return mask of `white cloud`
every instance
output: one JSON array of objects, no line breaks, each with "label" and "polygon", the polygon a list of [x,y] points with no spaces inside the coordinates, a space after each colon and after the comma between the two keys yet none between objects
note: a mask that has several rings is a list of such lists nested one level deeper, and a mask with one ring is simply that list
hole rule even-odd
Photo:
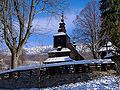
[{"label": "white cloud", "polygon": [[[33,23],[33,27],[35,31],[33,32],[36,33],[47,34],[49,32],[53,33],[57,32],[58,28],[59,30],[60,17],[55,18],[54,16],[50,17],[43,17],[34,19]],[[76,14],[74,13],[69,12],[71,13],[67,13],[63,16],[65,16],[65,20],[64,21],[66,25],[66,30],[68,31],[74,28],[74,27],[73,23],[72,23],[75,18]]]},{"label": "white cloud", "polygon": [[[50,17],[45,16],[47,17],[41,17],[34,19],[33,24],[33,30],[34,28],[33,36],[30,37],[28,41],[30,43],[27,43],[27,46],[34,47],[34,46],[45,45],[52,45],[53,43],[53,36],[56,32],[57,34],[57,32],[59,28],[60,18],[61,18],[60,16],[56,18],[57,17],[51,16],[53,17],[48,16]],[[70,12],[64,14],[65,19],[64,20],[66,28],[68,34],[71,34],[72,29],[74,29],[74,27],[73,20],[74,20],[76,16],[79,12],[75,12],[73,9],[72,11],[68,11]]]}]

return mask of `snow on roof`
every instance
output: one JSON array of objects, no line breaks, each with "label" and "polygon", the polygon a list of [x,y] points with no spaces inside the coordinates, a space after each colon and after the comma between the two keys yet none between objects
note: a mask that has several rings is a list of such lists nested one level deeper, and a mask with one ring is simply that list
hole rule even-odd
[{"label": "snow on roof", "polygon": [[54,35],[55,36],[65,35],[67,34],[63,32],[59,32]]},{"label": "snow on roof", "polygon": [[116,50],[113,46],[109,47],[104,47],[106,46],[102,47],[99,51],[103,51],[112,50]]},{"label": "snow on roof", "polygon": [[60,57],[48,58],[48,59],[44,61],[44,63],[57,62],[61,62],[72,61],[72,59],[68,56],[63,56],[65,57]]},{"label": "snow on roof", "polygon": [[50,51],[48,52],[68,52],[72,51],[68,48],[62,48],[60,51],[55,49],[56,50]]},{"label": "snow on roof", "polygon": [[75,60],[68,62],[55,63],[47,64],[43,64],[44,67],[52,67],[59,66],[68,65],[72,65],[85,64],[100,64],[111,63],[115,63],[110,59],[95,59],[91,60],[85,60],[75,61]]},{"label": "snow on roof", "polygon": [[110,41],[109,43],[108,41],[107,46],[105,46],[101,47],[99,51],[104,51],[111,50],[115,51],[117,49]]},{"label": "snow on roof", "polygon": [[112,46],[112,44],[113,43],[109,42],[108,41],[107,46]]},{"label": "snow on roof", "polygon": [[28,70],[38,68],[51,67],[59,66],[68,65],[72,65],[85,64],[98,64],[111,63],[115,63],[110,59],[94,59],[90,60],[83,60],[77,61],[73,60],[68,62],[54,63],[48,64],[34,64],[23,66],[18,67],[14,69],[9,70],[1,72],[0,73],[1,74],[12,72],[19,71]]},{"label": "snow on roof", "polygon": [[39,64],[35,63],[37,64],[32,64],[21,66],[18,67],[13,69],[8,70],[1,72],[0,73],[1,74],[13,72],[20,71],[28,70],[38,68],[42,67],[41,66],[41,64]]}]

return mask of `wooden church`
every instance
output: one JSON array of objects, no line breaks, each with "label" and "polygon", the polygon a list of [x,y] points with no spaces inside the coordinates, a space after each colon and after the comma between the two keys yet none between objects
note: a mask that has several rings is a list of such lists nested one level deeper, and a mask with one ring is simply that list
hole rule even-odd
[{"label": "wooden church", "polygon": [[[74,45],[70,42],[70,37],[67,35],[64,21],[64,17],[62,13],[61,21],[59,25],[60,25],[57,33],[53,36],[54,38],[54,46],[53,44],[54,50],[53,51],[49,51],[48,53],[49,57],[46,61],[43,62],[46,63],[51,63],[56,62],[54,63],[59,62],[68,61],[72,59],[75,60],[83,60],[84,59],[76,49]],[[64,58],[64,60],[60,60],[60,59],[60,58]],[[59,59],[58,61],[57,59]],[[55,59],[56,57],[56,60]]]},{"label": "wooden church", "polygon": [[98,53],[101,59],[111,59],[116,56],[119,56],[120,55],[119,51],[120,53],[120,51],[116,46],[111,43],[113,42],[108,41],[106,44],[101,47],[100,48],[98,51]]}]

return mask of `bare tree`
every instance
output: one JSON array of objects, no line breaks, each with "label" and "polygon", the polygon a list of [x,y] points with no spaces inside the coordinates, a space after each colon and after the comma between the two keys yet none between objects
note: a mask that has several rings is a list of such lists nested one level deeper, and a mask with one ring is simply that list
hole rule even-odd
[{"label": "bare tree", "polygon": [[0,1],[0,45],[3,39],[3,35],[2,28],[2,21],[1,23],[2,17],[2,1]]},{"label": "bare tree", "polygon": [[31,33],[32,27],[32,22],[36,14],[43,12],[48,12],[54,14],[58,11],[58,12],[63,8],[62,5],[64,5],[65,0],[2,0],[2,19],[4,35],[4,39],[6,44],[10,50],[12,55],[11,60],[11,68],[14,68],[18,66],[18,64],[19,58],[22,53],[22,49],[24,45],[27,41]]},{"label": "bare tree", "polygon": [[97,42],[99,37],[100,25],[100,21],[99,14],[100,16],[98,2],[94,0],[93,0],[87,4],[84,9],[82,9],[79,15],[77,15],[75,20],[74,21],[75,27],[76,27],[73,32],[77,34],[73,34],[77,36],[73,36],[77,39],[80,39],[77,41],[79,41],[87,45],[90,49],[93,55],[93,58],[97,58],[97,54],[96,54],[98,46],[97,43],[99,42]]}]

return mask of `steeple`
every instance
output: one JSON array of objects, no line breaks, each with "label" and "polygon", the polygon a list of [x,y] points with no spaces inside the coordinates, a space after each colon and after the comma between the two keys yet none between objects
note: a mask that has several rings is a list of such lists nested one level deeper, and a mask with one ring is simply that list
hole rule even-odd
[{"label": "steeple", "polygon": [[58,24],[60,25],[58,31],[58,32],[62,32],[66,33],[65,25],[64,20],[64,16],[62,12],[61,18],[61,22]]},{"label": "steeple", "polygon": [[[53,51],[49,51],[48,55],[49,55],[48,61],[47,59],[44,63],[53,63],[60,62],[65,62],[67,59],[63,59],[66,60],[64,61],[62,59],[60,60],[61,56],[62,58],[65,57],[69,57],[75,60],[76,60],[84,59],[77,51],[75,48],[76,44],[75,46],[75,41],[74,43],[74,47],[73,45],[70,41],[70,37],[68,36],[66,32],[64,20],[64,16],[62,12],[61,19],[61,21],[59,25],[60,25],[58,31],[54,36],[54,46],[53,44],[54,50]],[[60,61],[56,60],[57,59],[51,59],[53,58],[57,58],[58,57]]]}]

